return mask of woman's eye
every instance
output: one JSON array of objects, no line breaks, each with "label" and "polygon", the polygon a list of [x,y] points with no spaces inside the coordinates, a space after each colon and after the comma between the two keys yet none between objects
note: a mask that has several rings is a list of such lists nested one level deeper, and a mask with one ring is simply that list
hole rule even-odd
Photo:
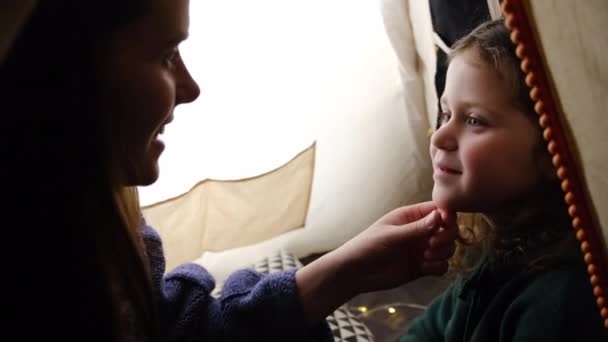
[{"label": "woman's eye", "polygon": [[168,66],[170,67],[174,67],[180,57],[179,51],[180,50],[174,49],[164,57],[164,63]]}]

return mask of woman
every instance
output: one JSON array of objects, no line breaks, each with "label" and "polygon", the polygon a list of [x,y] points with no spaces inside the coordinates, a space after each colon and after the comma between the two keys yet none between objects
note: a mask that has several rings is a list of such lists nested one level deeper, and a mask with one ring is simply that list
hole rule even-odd
[{"label": "woman", "polygon": [[6,307],[22,337],[43,336],[92,340],[235,340],[248,339],[270,341],[333,340],[323,319],[337,307],[358,293],[396,286],[425,274],[441,274],[447,269],[446,258],[452,254],[456,231],[452,218],[440,215],[432,202],[394,210],[351,241],[300,270],[265,277],[250,271],[237,272],[224,285],[222,298],[216,300],[209,296],[215,282],[202,267],[192,264],[184,265],[165,276],[161,241],[152,228],[143,225],[135,186],[152,184],[159,176],[158,159],[165,146],[158,136],[172,120],[175,106],[196,100],[200,92],[179,55],[179,43],[188,36],[188,0],[59,0],[39,2],[7,55],[0,73],[6,132],[5,139],[9,205],[6,215],[10,224],[8,246],[4,249],[7,274],[14,274],[17,281],[10,283],[11,296]]}]

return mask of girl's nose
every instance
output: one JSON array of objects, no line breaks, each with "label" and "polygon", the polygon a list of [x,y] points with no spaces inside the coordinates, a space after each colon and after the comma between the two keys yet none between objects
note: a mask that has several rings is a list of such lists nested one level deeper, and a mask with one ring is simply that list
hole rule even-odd
[{"label": "girl's nose", "polygon": [[431,136],[431,145],[435,148],[448,151],[452,151],[457,149],[458,145],[456,137],[455,127],[453,127],[453,121],[448,121],[448,122],[439,127]]}]

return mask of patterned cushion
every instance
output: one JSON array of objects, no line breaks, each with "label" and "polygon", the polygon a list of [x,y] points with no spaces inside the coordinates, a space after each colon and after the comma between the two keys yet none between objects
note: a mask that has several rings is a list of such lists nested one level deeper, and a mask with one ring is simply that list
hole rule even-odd
[{"label": "patterned cushion", "polygon": [[[301,268],[302,266],[301,262],[292,254],[283,250],[279,250],[269,256],[261,259],[249,267],[250,268],[260,273],[269,274],[285,271],[294,268]],[[218,283],[211,294],[213,297],[218,298],[221,294],[223,283]]]},{"label": "patterned cushion", "polygon": [[[355,317],[349,309],[344,305],[339,308],[326,318],[334,336],[334,342],[374,342],[373,335],[365,325]],[[274,253],[254,263],[251,268],[258,272],[268,274],[285,271],[294,268],[301,268],[303,264],[292,254],[284,250],[279,250]],[[211,295],[217,298],[221,295],[221,289],[223,284],[218,284]]]},{"label": "patterned cushion", "polygon": [[270,256],[262,259],[258,261],[254,264],[252,266],[255,271],[262,273],[266,273],[270,274],[285,271],[294,268],[300,268],[303,266],[299,260],[292,254],[284,250],[279,250]]},{"label": "patterned cushion", "polygon": [[374,341],[373,335],[365,324],[358,320],[348,308],[344,305],[334,311],[332,315],[328,316],[327,320],[334,336],[334,341],[339,342],[370,342]]}]

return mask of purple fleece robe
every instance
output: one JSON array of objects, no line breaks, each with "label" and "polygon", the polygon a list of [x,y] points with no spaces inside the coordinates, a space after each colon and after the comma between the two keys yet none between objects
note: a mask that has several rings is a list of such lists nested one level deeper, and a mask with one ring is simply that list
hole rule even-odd
[{"label": "purple fleece robe", "polygon": [[215,286],[214,278],[202,267],[192,263],[181,265],[165,275],[165,261],[161,239],[154,229],[144,224],[142,231],[142,236],[151,265],[152,278],[159,298],[164,333],[167,341],[294,341],[322,341],[333,342],[333,334],[324,320],[312,328],[306,324],[298,297],[295,282],[295,270],[267,275],[263,275],[252,270],[242,270],[231,275],[224,284],[221,297],[217,299],[210,295]]}]

